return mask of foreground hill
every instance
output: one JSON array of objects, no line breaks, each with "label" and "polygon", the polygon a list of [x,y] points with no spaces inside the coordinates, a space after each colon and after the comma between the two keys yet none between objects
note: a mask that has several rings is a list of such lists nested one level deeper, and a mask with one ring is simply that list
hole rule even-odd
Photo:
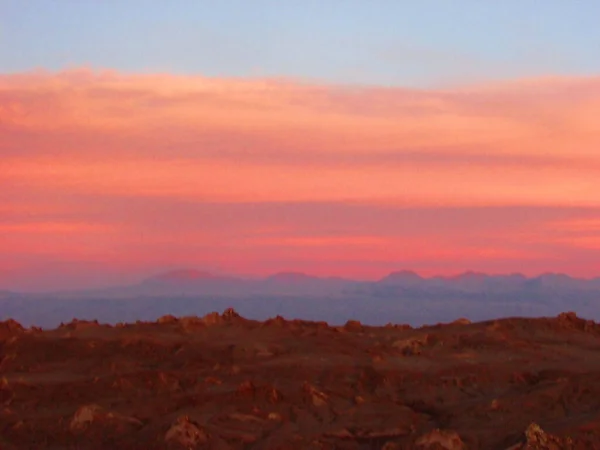
[{"label": "foreground hill", "polygon": [[222,314],[213,313],[202,318],[166,316],[157,321],[112,326],[77,320],[53,330],[25,329],[14,321],[0,322],[0,449],[121,449],[203,448],[212,449],[451,449],[600,448],[600,325],[567,312],[554,318],[527,319],[515,318],[477,323],[461,320],[450,324],[416,328],[403,325],[368,327],[354,321],[337,328],[323,322],[289,321],[279,317],[262,322],[244,319],[231,309]]}]

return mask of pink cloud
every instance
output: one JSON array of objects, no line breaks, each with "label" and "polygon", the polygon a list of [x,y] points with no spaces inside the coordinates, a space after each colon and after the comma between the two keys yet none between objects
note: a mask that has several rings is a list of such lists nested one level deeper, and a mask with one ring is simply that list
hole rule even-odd
[{"label": "pink cloud", "polygon": [[600,208],[600,133],[596,122],[600,114],[600,78],[542,79],[435,90],[318,85],[289,80],[253,80],[83,71],[55,73],[41,72],[0,76],[0,233],[3,237],[1,267],[9,266],[20,255],[30,255],[35,261],[66,260],[98,261],[130,268],[177,264],[213,266],[233,271],[269,270],[279,265],[340,273],[360,272],[358,261],[373,261],[372,273],[399,265],[449,269],[475,264],[479,267],[516,267],[535,268],[563,257],[565,266],[583,269],[589,250],[597,249],[597,227],[584,208]]}]

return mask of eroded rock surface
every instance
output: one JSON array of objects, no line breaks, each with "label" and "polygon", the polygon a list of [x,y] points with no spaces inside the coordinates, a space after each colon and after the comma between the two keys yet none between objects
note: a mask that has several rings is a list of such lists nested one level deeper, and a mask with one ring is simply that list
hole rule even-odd
[{"label": "eroded rock surface", "polygon": [[191,421],[188,416],[182,416],[171,426],[165,435],[165,442],[173,447],[178,447],[184,449],[192,449],[199,448],[208,442],[209,437],[207,433],[196,424]]},{"label": "eroded rock surface", "polygon": [[534,450],[600,448],[600,325],[570,313],[543,319],[507,319],[474,324],[466,320],[417,328],[393,324],[375,328],[351,320],[342,327],[278,317],[261,323],[245,319],[231,309],[200,318],[165,316],[154,322],[140,322],[112,327],[95,322],[75,320],[54,330],[26,329],[14,321],[0,322],[0,448],[163,449],[285,449]]},{"label": "eroded rock surface", "polygon": [[420,437],[415,443],[418,448],[424,450],[465,450],[465,446],[460,437],[456,431],[435,429],[434,430]]}]

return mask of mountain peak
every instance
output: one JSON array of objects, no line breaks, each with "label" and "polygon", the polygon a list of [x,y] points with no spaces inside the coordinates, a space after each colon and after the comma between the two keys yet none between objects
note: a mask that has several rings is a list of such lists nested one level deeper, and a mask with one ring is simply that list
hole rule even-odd
[{"label": "mountain peak", "polygon": [[402,270],[400,271],[395,271],[390,273],[386,276],[379,281],[413,281],[422,280],[423,278],[415,272],[410,270]]},{"label": "mountain peak", "polygon": [[300,282],[314,279],[316,278],[305,273],[299,272],[279,272],[268,277],[267,280],[271,281],[286,282]]},{"label": "mountain peak", "polygon": [[182,269],[180,270],[175,270],[154,276],[149,279],[151,281],[174,282],[181,282],[197,280],[214,278],[214,276],[208,272],[200,271],[193,269]]},{"label": "mountain peak", "polygon": [[488,278],[491,276],[487,274],[482,272],[471,271],[467,271],[449,278],[459,280],[470,279],[474,280],[477,279],[483,279]]},{"label": "mountain peak", "polygon": [[564,280],[571,279],[571,277],[567,275],[562,273],[550,272],[546,272],[541,274],[538,278],[545,279],[560,279]]}]

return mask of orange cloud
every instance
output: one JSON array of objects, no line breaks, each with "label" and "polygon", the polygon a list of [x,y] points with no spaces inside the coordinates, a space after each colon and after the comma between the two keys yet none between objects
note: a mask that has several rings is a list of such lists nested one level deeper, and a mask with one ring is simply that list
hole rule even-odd
[{"label": "orange cloud", "polygon": [[111,231],[111,227],[105,224],[89,223],[50,222],[35,222],[31,223],[0,224],[0,233],[11,233],[14,237],[14,234],[31,234],[29,233],[38,234],[70,233],[73,232],[98,233],[105,233]]},{"label": "orange cloud", "polygon": [[588,204],[598,202],[589,192],[598,187],[600,134],[595,119],[600,111],[600,79],[550,80],[444,91],[319,86],[272,80],[225,80],[194,77],[127,75],[81,71],[55,74],[39,73],[0,76],[0,122],[5,138],[1,144],[3,177],[64,188],[106,192],[129,190],[142,194],[184,195],[223,200],[314,200],[357,199],[455,203],[548,203]]},{"label": "orange cloud", "polygon": [[565,232],[583,232],[600,233],[600,217],[589,217],[585,218],[581,218],[551,222],[547,224],[548,228],[553,230]]}]

